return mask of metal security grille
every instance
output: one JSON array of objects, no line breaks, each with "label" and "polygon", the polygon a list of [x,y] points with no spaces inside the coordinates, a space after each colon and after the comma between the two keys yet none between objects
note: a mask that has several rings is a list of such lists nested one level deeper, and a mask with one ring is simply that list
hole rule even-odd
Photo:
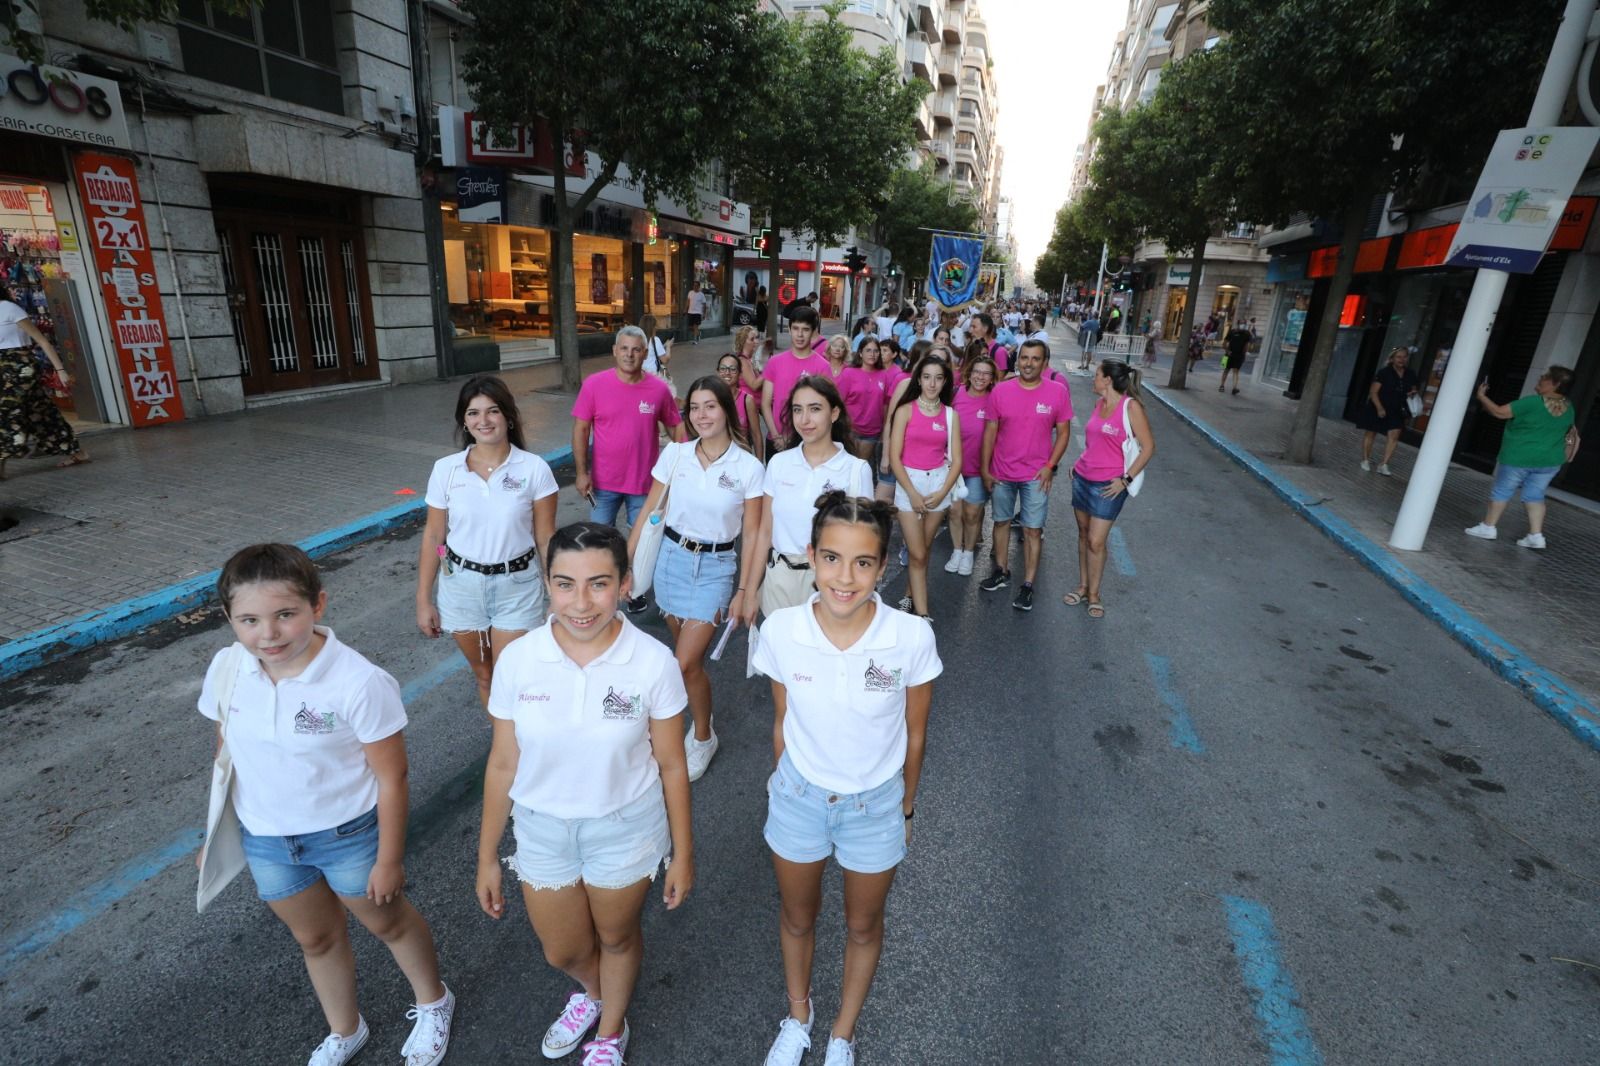
[{"label": "metal security grille", "polygon": [[318,369],[330,369],[339,366],[338,348],[323,240],[316,236],[304,236],[298,241],[306,315],[309,328],[314,365]]},{"label": "metal security grille", "polygon": [[244,298],[240,288],[234,262],[232,242],[227,231],[217,230],[221,262],[230,310],[231,327],[240,355],[241,375],[249,376],[251,368],[249,346],[241,307]]},{"label": "metal security grille", "polygon": [[292,311],[281,240],[278,234],[256,232],[252,237],[252,249],[254,254],[260,293],[259,298],[267,329],[271,355],[271,369],[277,372],[291,372],[299,369],[300,365],[295,343]]},{"label": "metal security grille", "polygon": [[357,277],[356,251],[354,241],[347,238],[341,241],[341,256],[345,277],[345,296],[352,337],[354,361],[356,366],[366,366],[367,352],[360,294]]}]

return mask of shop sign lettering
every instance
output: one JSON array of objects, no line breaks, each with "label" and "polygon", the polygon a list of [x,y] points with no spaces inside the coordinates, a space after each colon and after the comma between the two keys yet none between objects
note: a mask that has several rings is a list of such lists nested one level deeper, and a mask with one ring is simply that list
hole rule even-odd
[{"label": "shop sign lettering", "polygon": [[29,63],[13,55],[0,55],[0,129],[65,140],[106,148],[131,148],[119,87],[115,81],[49,65]]},{"label": "shop sign lettering", "polygon": [[99,280],[111,322],[120,372],[126,386],[133,426],[147,426],[185,418],[177,388],[171,348],[164,326],[165,318],[133,166],[127,159],[82,152],[74,154],[73,167],[85,206]]}]

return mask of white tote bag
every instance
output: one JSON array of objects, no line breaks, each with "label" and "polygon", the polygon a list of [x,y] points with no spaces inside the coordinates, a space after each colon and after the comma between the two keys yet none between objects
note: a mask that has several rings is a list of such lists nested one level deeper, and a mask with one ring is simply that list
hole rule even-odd
[{"label": "white tote bag", "polygon": [[[638,597],[646,595],[653,585],[653,579],[665,530],[665,515],[677,465],[681,459],[683,448],[679,445],[676,450],[664,491],[655,509],[643,518],[643,523],[630,565],[632,575],[631,596]],[[698,445],[692,442],[685,442],[692,448]]]},{"label": "white tote bag", "polygon": [[[953,431],[951,425],[952,410],[950,406],[944,406],[943,411],[946,428],[946,437],[945,462],[947,466],[952,465],[952,435]],[[966,500],[969,494],[964,477],[958,471],[956,480],[951,492],[952,499],[960,501]]]},{"label": "white tote bag", "polygon": [[[1133,401],[1131,397],[1123,401],[1121,413],[1125,437],[1122,445],[1125,472],[1131,467],[1143,451],[1134,435],[1128,413],[1128,407]],[[1127,490],[1130,496],[1137,496],[1141,491],[1146,474],[1142,471],[1126,483]]]},{"label": "white tote bag", "polygon": [[221,673],[218,697],[219,721],[222,739],[214,762],[205,837],[201,852],[196,902],[199,913],[246,867],[241,827],[232,802],[233,764],[227,738],[231,699],[245,651],[236,645]]}]

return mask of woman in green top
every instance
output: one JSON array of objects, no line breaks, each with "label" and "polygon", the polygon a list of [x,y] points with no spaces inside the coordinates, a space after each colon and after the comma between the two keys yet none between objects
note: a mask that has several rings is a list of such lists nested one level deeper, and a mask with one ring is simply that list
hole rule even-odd
[{"label": "woman in green top", "polygon": [[1535,549],[1546,548],[1542,527],[1546,511],[1545,490],[1567,459],[1567,438],[1575,423],[1575,411],[1567,397],[1573,378],[1571,369],[1552,365],[1538,380],[1534,393],[1502,407],[1488,398],[1486,381],[1477,388],[1477,399],[1484,410],[1495,417],[1507,421],[1486,516],[1482,522],[1464,531],[1470,536],[1491,540],[1497,537],[1497,524],[1508,504],[1520,488],[1528,516],[1529,533],[1517,541],[1518,546]]}]

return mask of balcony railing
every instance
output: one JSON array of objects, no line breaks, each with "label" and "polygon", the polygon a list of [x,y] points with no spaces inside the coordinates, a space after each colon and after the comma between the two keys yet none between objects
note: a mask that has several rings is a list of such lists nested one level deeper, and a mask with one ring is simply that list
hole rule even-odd
[{"label": "balcony railing", "polygon": [[939,100],[932,106],[932,114],[934,122],[942,126],[952,126],[955,121],[955,106],[953,102],[948,100]]},{"label": "balcony railing", "polygon": [[958,64],[957,49],[947,47],[939,57],[938,66],[938,72],[941,83],[947,85],[954,85],[958,78]]}]

